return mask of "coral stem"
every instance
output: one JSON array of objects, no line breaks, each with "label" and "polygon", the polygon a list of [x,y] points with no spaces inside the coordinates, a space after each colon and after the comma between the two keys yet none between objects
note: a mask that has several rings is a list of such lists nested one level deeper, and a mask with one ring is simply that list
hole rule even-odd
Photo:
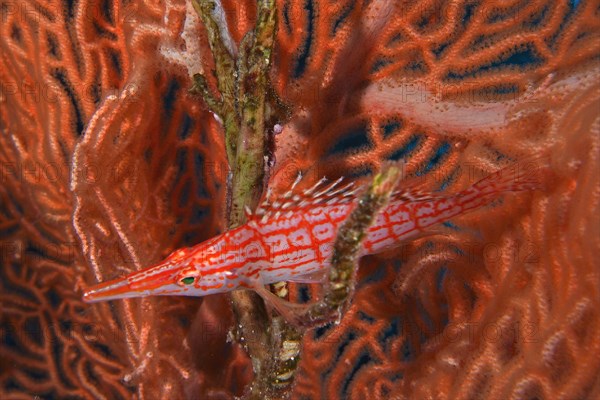
[{"label": "coral stem", "polygon": [[338,231],[334,247],[334,251],[329,276],[329,280],[324,297],[309,308],[302,320],[307,322],[312,326],[326,321],[336,315],[340,318],[348,304],[354,291],[356,270],[358,266],[360,250],[367,231],[375,219],[379,211],[387,204],[396,184],[400,178],[401,172],[398,167],[390,165],[374,177],[366,192],[360,199],[356,207]]},{"label": "coral stem", "polygon": [[[234,59],[223,42],[218,25],[213,16],[215,4],[208,0],[194,0],[194,6],[206,27],[210,46],[215,65],[215,73],[220,100],[213,96],[204,76],[196,74],[192,91],[201,95],[209,108],[221,118],[224,126],[228,159],[231,173],[228,195],[229,213],[227,225],[230,229],[245,223],[245,207],[255,208],[262,193],[265,173],[266,133],[265,121],[272,118],[268,95],[271,88],[268,76],[276,29],[276,3],[272,0],[259,0],[257,25],[254,30],[246,35],[240,45],[240,51]],[[272,349],[277,348],[276,342],[280,329],[271,329],[271,322],[263,301],[256,293],[249,291],[235,291],[231,295],[233,309],[237,322],[238,338],[245,346],[252,360],[256,384],[252,385],[249,398],[280,397],[280,393],[274,393],[268,383],[273,380],[268,377],[280,375],[276,365],[270,361]],[[254,340],[244,340],[250,337]],[[295,337],[299,334],[292,332]]]},{"label": "coral stem", "polygon": [[[274,0],[259,0],[257,25],[253,31],[247,33],[240,44],[239,52],[234,59],[223,43],[218,25],[212,16],[216,6],[211,1],[195,0],[194,5],[206,27],[216,70],[215,72],[220,99],[213,95],[205,77],[198,74],[194,76],[194,85],[191,90],[201,95],[208,107],[222,119],[224,127],[231,174],[228,196],[230,206],[228,225],[230,229],[245,223],[244,207],[255,208],[262,193],[267,153],[266,136],[267,130],[266,122],[278,117],[285,118],[286,110],[274,95],[268,78],[276,28],[276,6]],[[299,357],[299,350],[303,332],[283,322],[281,317],[269,318],[264,302],[256,293],[249,291],[236,291],[231,294],[233,310],[237,320],[238,338],[245,346],[251,358],[256,379],[248,394],[248,398],[281,398],[287,395],[292,384]],[[334,315],[341,315],[354,290],[354,278],[361,243],[366,231],[380,208],[386,204],[399,173],[398,168],[390,167],[374,178],[371,185],[348,220],[340,230],[335,246],[329,285],[324,299],[311,307],[302,315],[303,325],[312,325],[326,321]],[[250,341],[244,340],[251,337],[255,340]]]}]

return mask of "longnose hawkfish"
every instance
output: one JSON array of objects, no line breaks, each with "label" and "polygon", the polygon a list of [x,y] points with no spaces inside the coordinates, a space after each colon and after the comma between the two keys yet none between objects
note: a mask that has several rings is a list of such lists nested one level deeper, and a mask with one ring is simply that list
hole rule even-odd
[{"label": "longnose hawkfish", "polygon": [[[351,183],[343,185],[341,179],[331,182],[321,181],[307,190],[295,190],[294,186],[275,201],[268,196],[253,214],[247,209],[247,223],[190,248],[178,249],[160,263],[120,278],[93,286],[85,291],[83,298],[86,302],[91,302],[157,295],[201,296],[241,289],[254,289],[264,296],[264,285],[282,281],[309,283],[324,282],[330,265],[337,231],[356,205],[361,186]],[[540,184],[539,176],[531,170],[524,176],[515,173],[518,168],[509,166],[490,175],[458,193],[446,195],[427,195],[414,184],[399,188],[392,195],[388,204],[377,216],[367,232],[360,255],[376,254],[395,247],[404,242],[427,234],[437,225],[455,217],[490,203],[504,193],[537,189]]]}]

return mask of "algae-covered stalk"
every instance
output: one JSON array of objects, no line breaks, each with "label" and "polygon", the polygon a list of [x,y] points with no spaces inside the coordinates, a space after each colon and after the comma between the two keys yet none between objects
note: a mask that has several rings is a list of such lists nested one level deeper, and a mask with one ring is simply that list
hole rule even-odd
[{"label": "algae-covered stalk", "polygon": [[[248,32],[241,42],[239,51],[235,59],[224,44],[219,27],[213,16],[216,5],[212,1],[194,0],[193,4],[206,28],[210,46],[215,65],[215,75],[220,96],[212,94],[205,77],[199,74],[195,75],[192,91],[202,95],[208,107],[223,120],[231,179],[228,186],[228,202],[229,206],[228,227],[233,228],[245,222],[244,207],[255,208],[263,191],[267,130],[264,122],[272,118],[270,113],[281,108],[277,100],[270,106],[266,103],[272,100],[268,74],[270,66],[276,27],[276,3],[272,0],[258,0],[257,25],[253,31]],[[257,382],[265,382],[269,379],[260,379],[265,373],[264,363],[269,359],[273,343],[268,316],[262,299],[252,291],[238,291],[231,294],[231,298],[239,329],[238,336],[241,340],[252,336],[255,340],[244,342],[251,357]],[[259,385],[253,385],[252,394],[259,395],[265,391]]]}]

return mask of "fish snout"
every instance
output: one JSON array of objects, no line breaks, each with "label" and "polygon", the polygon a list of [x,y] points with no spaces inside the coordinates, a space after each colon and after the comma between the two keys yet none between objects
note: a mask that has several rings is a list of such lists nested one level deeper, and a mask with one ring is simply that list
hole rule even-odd
[{"label": "fish snout", "polygon": [[123,277],[117,279],[95,285],[85,290],[83,296],[83,300],[88,303],[126,298],[129,297],[133,297],[131,288],[127,277]]}]

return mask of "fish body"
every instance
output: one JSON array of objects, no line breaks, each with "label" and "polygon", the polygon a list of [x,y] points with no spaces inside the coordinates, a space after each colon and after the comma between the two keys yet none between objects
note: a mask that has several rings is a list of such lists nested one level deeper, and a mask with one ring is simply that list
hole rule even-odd
[{"label": "fish body", "polygon": [[[326,186],[323,180],[304,192],[295,192],[293,187],[277,201],[265,200],[255,213],[248,213],[248,222],[238,227],[192,247],[178,250],[158,264],[118,279],[93,286],[84,292],[84,301],[91,302],[154,295],[176,295],[199,296],[258,286],[281,281],[310,282],[321,282],[330,266],[337,232],[357,204],[360,189],[351,184],[340,187],[340,179]],[[368,231],[363,243],[361,255],[376,254],[425,234],[434,226],[489,203],[506,192],[532,190],[539,186],[538,176],[532,173],[518,177],[514,168],[508,167],[489,176],[460,192],[449,195],[424,195],[414,184],[394,192],[389,203],[378,215]]]}]

